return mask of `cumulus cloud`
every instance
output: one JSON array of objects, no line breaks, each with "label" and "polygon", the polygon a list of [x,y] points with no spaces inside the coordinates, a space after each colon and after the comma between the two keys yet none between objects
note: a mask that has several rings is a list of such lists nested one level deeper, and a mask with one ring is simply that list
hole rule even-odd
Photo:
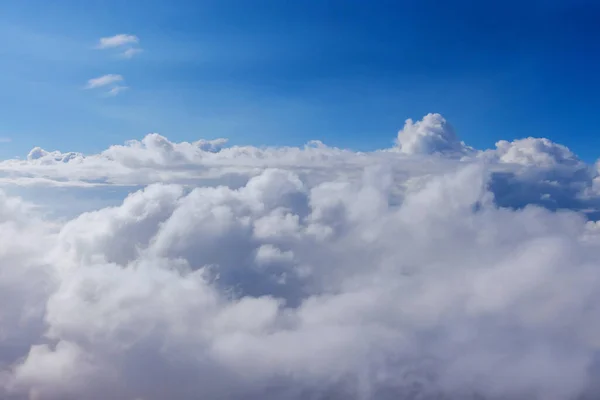
[{"label": "cumulus cloud", "polygon": [[[8,160],[0,163],[0,182],[11,182],[20,186],[46,185],[65,186],[125,185],[135,187],[159,181],[189,185],[209,185],[224,184],[230,187],[239,187],[266,168],[276,167],[293,171],[311,184],[340,179],[356,179],[368,165],[381,165],[390,171],[396,184],[392,190],[395,198],[400,199],[403,193],[413,185],[419,185],[423,178],[454,170],[465,164],[483,162],[492,173],[490,185],[499,205],[518,208],[533,203],[555,210],[564,208],[582,210],[595,219],[599,217],[600,203],[596,169],[582,162],[565,147],[545,139],[525,139],[512,142],[500,142],[494,150],[477,151],[461,142],[445,120],[440,115],[430,114],[418,122],[409,122],[401,134],[400,147],[365,153],[360,153],[328,146],[315,140],[302,147],[274,147],[228,146],[226,139],[202,140],[191,142],[173,142],[158,134],[149,134],[141,140],[133,140],[121,145],[115,145],[98,154],[86,155],[34,149],[27,160]],[[406,139],[403,132],[415,132]]]},{"label": "cumulus cloud", "polygon": [[[593,201],[594,170],[568,161],[547,164],[536,152],[552,153],[553,144],[528,146],[529,156],[505,158],[505,147],[482,154],[454,146],[448,154],[439,143],[406,151],[358,153],[313,143],[303,148],[228,147],[224,139],[175,143],[155,134],[91,155],[34,149],[26,160],[9,160],[0,164],[5,180],[41,179],[99,184],[109,192],[125,182],[142,185],[114,204],[58,218],[22,198],[0,192],[0,297],[4,306],[0,312],[0,397],[10,399],[178,399],[203,398],[256,399],[542,399],[565,400],[598,397],[599,280],[600,230],[574,203],[560,211],[537,201],[516,204],[528,196],[518,189],[540,177],[552,178],[565,199]],[[447,129],[438,117],[427,117],[408,129],[440,132]]]},{"label": "cumulus cloud", "polygon": [[565,146],[553,142],[545,138],[530,138],[521,139],[510,142],[503,140],[496,143],[496,150],[491,153],[492,156],[497,158],[498,161],[505,163],[514,163],[528,166],[553,167],[559,165],[566,165],[571,166],[581,164],[580,160]]},{"label": "cumulus cloud", "polygon": [[27,158],[28,162],[38,161],[45,164],[51,164],[55,162],[67,163],[74,159],[83,159],[83,154],[79,153],[72,152],[66,153],[62,153],[58,151],[49,152],[45,150],[40,147],[35,147],[28,153]]},{"label": "cumulus cloud", "polygon": [[400,152],[408,155],[421,154],[439,154],[461,156],[469,153],[472,149],[466,146],[463,142],[459,141],[452,127],[440,114],[434,113],[429,113],[422,120],[415,122],[411,119],[407,119],[403,129],[398,133],[397,142],[398,148]]}]

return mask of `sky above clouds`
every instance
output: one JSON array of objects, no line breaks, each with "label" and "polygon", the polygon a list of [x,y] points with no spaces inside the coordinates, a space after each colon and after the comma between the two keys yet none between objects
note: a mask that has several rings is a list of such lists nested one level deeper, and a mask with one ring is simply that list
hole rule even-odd
[{"label": "sky above clouds", "polygon": [[597,5],[590,1],[507,1],[493,6],[480,2],[316,2],[242,1],[52,2],[25,0],[0,7],[0,79],[5,93],[0,102],[0,398],[12,400],[312,399],[317,400],[592,400],[600,397],[600,173],[593,118],[598,105]]},{"label": "sky above clouds", "polygon": [[[589,162],[596,160],[598,143],[595,126],[590,120],[600,105],[595,94],[600,88],[596,14],[600,12],[597,2],[589,0],[474,2],[462,0],[445,4],[432,1],[409,2],[317,1],[300,2],[254,1],[155,1],[139,2],[62,0],[50,3],[39,0],[4,2],[0,10],[0,45],[4,61],[0,67],[0,82],[6,95],[0,99],[1,136],[13,138],[10,146],[1,146],[0,158],[23,156],[34,146],[84,152],[97,152],[109,146],[156,131],[175,140],[226,137],[236,144],[301,145],[314,138],[336,147],[369,150],[390,146],[389,139],[406,118],[418,119],[430,112],[438,112],[450,119],[466,141],[479,148],[490,148],[499,140],[541,135],[568,146]],[[113,87],[98,91],[81,90],[88,80],[112,74],[123,76],[125,90]]]}]

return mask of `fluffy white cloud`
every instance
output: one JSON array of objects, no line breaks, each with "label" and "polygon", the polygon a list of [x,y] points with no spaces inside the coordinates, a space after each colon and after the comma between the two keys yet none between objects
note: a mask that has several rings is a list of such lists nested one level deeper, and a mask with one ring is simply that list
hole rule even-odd
[{"label": "fluffy white cloud", "polygon": [[[532,399],[566,400],[599,397],[598,374],[600,277],[600,230],[579,209],[594,204],[593,173],[569,162],[545,164],[502,160],[505,153],[460,159],[423,156],[437,151],[355,153],[314,143],[304,148],[225,147],[225,140],[174,143],[157,134],[91,155],[33,150],[26,160],[9,160],[0,165],[6,189],[34,179],[58,183],[77,182],[79,191],[116,190],[124,182],[147,185],[110,206],[101,206],[73,216],[56,218],[21,198],[0,194],[0,397],[10,399],[174,399],[207,398],[252,399]],[[551,197],[565,197],[561,213],[543,202],[529,201],[550,187],[548,182],[529,188],[536,178],[556,178]],[[54,190],[45,182],[34,198],[41,201]],[[440,123],[439,117],[426,117],[415,130]]]},{"label": "fluffy white cloud", "polygon": [[277,167],[292,171],[312,185],[338,179],[357,179],[365,167],[378,164],[390,171],[395,184],[392,190],[398,200],[411,185],[419,185],[423,178],[454,170],[468,163],[485,163],[492,174],[490,185],[498,204],[503,206],[520,207],[533,203],[552,209],[572,209],[583,210],[590,216],[599,217],[600,200],[595,168],[583,163],[563,146],[553,143],[546,139],[523,139],[512,143],[500,142],[495,150],[477,151],[461,143],[440,115],[430,114],[421,121],[408,123],[403,132],[417,132],[415,141],[407,140],[400,147],[365,153],[361,153],[329,147],[320,142],[311,142],[302,148],[278,147],[227,146],[226,140],[222,139],[175,143],[158,134],[150,134],[141,140],[130,141],[123,145],[115,145],[98,154],[88,155],[33,149],[27,160],[8,160],[0,163],[0,184],[27,187],[53,186],[58,187],[92,187],[100,185],[123,185],[135,187],[157,182],[212,186],[222,184],[235,188],[245,184],[249,179],[267,168]]},{"label": "fluffy white cloud", "polygon": [[559,165],[575,166],[581,163],[579,159],[565,146],[555,143],[545,138],[536,138],[531,137],[510,142],[503,140],[496,143],[496,150],[490,153],[501,162],[519,164],[528,166],[553,167]]},{"label": "fluffy white cloud", "polygon": [[73,160],[83,160],[84,156],[80,153],[71,152],[67,153],[62,153],[57,151],[49,152],[39,147],[34,147],[28,154],[26,159],[30,162],[38,162],[42,164],[50,165],[57,162],[60,163],[67,163]]},{"label": "fluffy white cloud", "polygon": [[404,127],[398,134],[397,143],[400,152],[406,154],[412,155],[417,154],[438,154],[460,156],[470,153],[472,149],[466,146],[463,142],[459,141],[452,127],[440,114],[434,113],[427,114],[421,121],[415,122],[411,119],[406,120]]}]

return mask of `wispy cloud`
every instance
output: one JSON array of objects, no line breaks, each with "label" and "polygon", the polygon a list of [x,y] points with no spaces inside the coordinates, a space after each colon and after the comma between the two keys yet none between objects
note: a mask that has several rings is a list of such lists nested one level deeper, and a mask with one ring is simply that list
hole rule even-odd
[{"label": "wispy cloud", "polygon": [[113,36],[100,38],[97,48],[102,49],[113,48],[122,46],[135,44],[139,43],[139,39],[137,36],[128,34],[118,34]]},{"label": "wispy cloud", "polygon": [[121,75],[117,74],[107,74],[102,76],[88,80],[86,87],[88,89],[93,89],[113,84],[123,81],[125,79]]},{"label": "wispy cloud", "polygon": [[12,142],[12,139],[9,137],[0,137],[0,143],[8,143]]},{"label": "wispy cloud", "polygon": [[[137,46],[139,43],[139,39],[137,36],[129,34],[118,34],[113,36],[100,38],[96,48],[99,49],[117,49],[122,50],[119,55],[124,58],[131,58],[135,55],[143,51],[142,49]],[[86,86],[87,89],[93,89],[107,86],[111,86],[106,95],[109,96],[115,96],[129,87],[117,84],[125,79],[119,74],[107,74],[102,76],[95,78],[89,80]]]},{"label": "wispy cloud", "polygon": [[128,49],[127,49],[123,52],[121,54],[122,57],[127,58],[131,58],[135,55],[142,52],[143,50],[140,48],[130,48]]},{"label": "wispy cloud", "polygon": [[140,41],[138,37],[134,35],[128,34],[118,34],[113,36],[100,38],[98,43],[96,47],[98,49],[111,49],[115,48],[124,49],[120,54],[123,58],[131,58],[138,53],[142,52],[142,49],[138,47]]},{"label": "wispy cloud", "polygon": [[119,94],[121,92],[128,89],[128,87],[126,86],[117,85],[113,87],[107,92],[108,97],[109,96],[115,96]]},{"label": "wispy cloud", "polygon": [[95,78],[89,79],[85,87],[86,89],[90,89],[107,88],[108,90],[105,94],[108,96],[115,96],[129,87],[119,84],[119,83],[124,81],[123,76],[118,74],[108,74]]}]

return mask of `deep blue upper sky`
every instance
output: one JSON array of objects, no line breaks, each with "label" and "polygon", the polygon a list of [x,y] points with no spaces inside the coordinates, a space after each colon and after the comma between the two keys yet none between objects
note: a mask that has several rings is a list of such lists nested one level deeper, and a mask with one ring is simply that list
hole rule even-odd
[{"label": "deep blue upper sky", "polygon": [[[0,157],[23,155],[32,147],[90,152],[156,131],[174,140],[227,137],[235,144],[299,145],[316,138],[328,144],[363,150],[388,147],[406,118],[416,119],[429,112],[440,112],[453,124],[462,140],[475,147],[488,148],[498,140],[540,135],[565,144],[588,161],[600,157],[600,137],[595,123],[599,108],[600,70],[600,2],[589,0],[456,1],[276,0],[217,1],[129,0],[23,0],[0,3],[0,85],[0,137],[11,137],[11,143],[0,143]],[[137,35],[143,52],[130,59],[117,58],[112,51],[94,49],[99,39],[121,33]],[[111,98],[98,91],[83,89],[88,79],[106,74],[122,74],[129,89]]]}]

